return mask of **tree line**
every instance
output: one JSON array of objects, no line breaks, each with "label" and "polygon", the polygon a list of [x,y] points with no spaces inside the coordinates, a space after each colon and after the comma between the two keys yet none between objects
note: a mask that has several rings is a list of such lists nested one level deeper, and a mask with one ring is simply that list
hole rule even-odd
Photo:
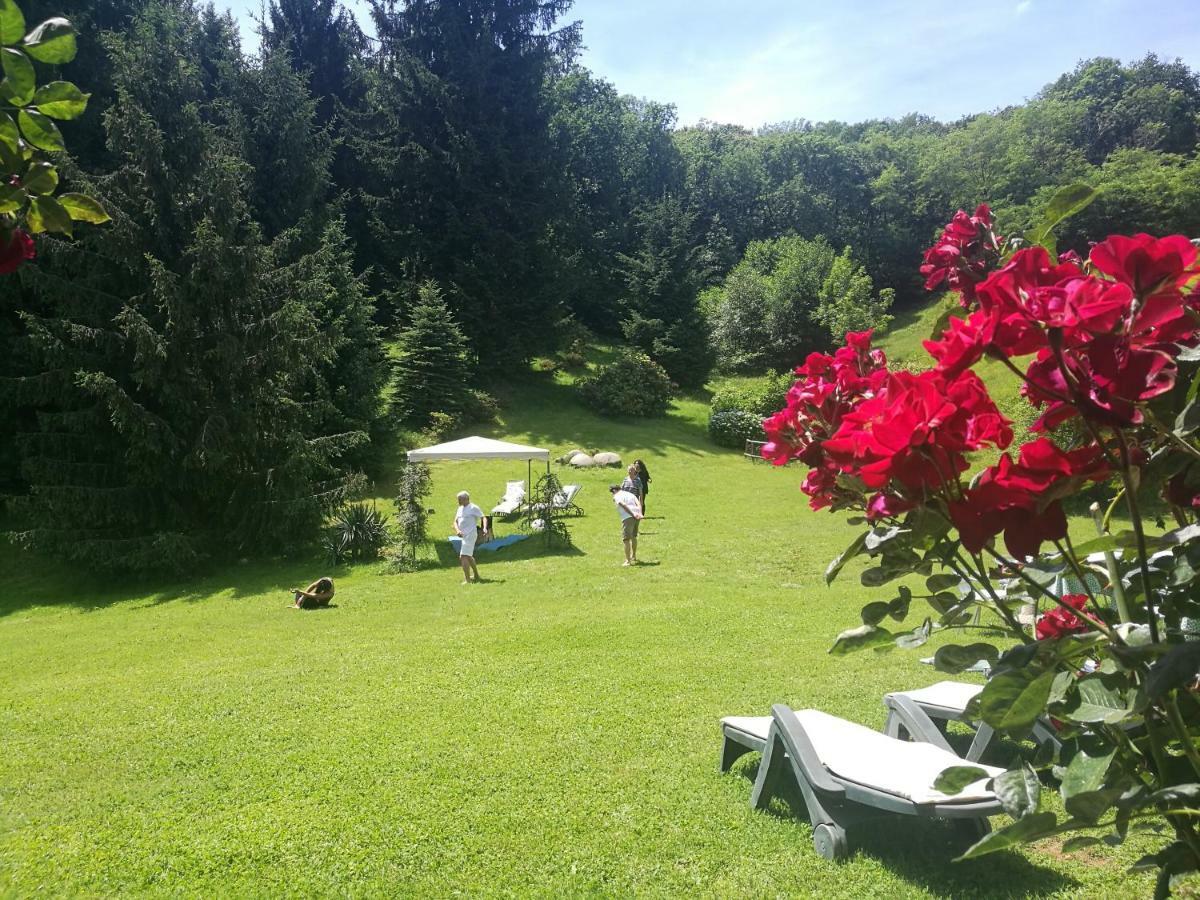
[{"label": "tree line", "polygon": [[59,165],[64,184],[101,199],[113,221],[70,239],[41,238],[36,263],[0,279],[0,414],[11,440],[0,442],[0,474],[13,534],[26,545],[108,568],[186,567],[205,557],[277,550],[310,539],[330,507],[360,490],[370,450],[396,421],[433,412],[448,380],[410,365],[399,398],[384,340],[439,317],[457,378],[470,368],[502,378],[588,330],[645,351],[683,388],[703,385],[716,361],[748,370],[786,366],[845,329],[884,322],[889,308],[919,302],[918,257],[952,210],[990,201],[1003,231],[1034,219],[1058,185],[1081,180],[1103,189],[1099,199],[1065,227],[1063,248],[1112,231],[1200,234],[1196,153],[1200,80],[1181,62],[1088,60],[1023,104],[945,124],[920,115],[858,123],[796,121],[759,129],[707,123],[680,129],[671,104],[628,96],[578,63],[582,26],[570,20],[570,0],[372,0],[370,36],[336,0],[271,0],[264,9],[256,52],[246,51],[232,17],[190,0],[37,0],[24,5],[31,20],[65,12],[81,31],[80,53],[65,73],[92,95],[86,114],[62,126],[70,154]]}]

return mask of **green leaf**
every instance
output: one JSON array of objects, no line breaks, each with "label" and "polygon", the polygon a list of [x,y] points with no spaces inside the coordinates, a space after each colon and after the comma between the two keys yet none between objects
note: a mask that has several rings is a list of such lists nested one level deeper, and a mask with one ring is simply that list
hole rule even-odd
[{"label": "green leaf", "polygon": [[20,133],[16,124],[8,113],[0,111],[0,144],[3,144],[14,153],[18,153],[20,149]]},{"label": "green leaf", "polygon": [[20,9],[13,0],[0,0],[0,44],[17,44],[21,39],[25,30],[25,19]]},{"label": "green leaf", "polygon": [[895,644],[898,648],[908,650],[914,649],[923,645],[928,641],[932,630],[932,619],[927,617],[924,621],[921,626],[909,633],[898,636],[895,640]]},{"label": "green leaf", "polygon": [[1146,679],[1145,688],[1147,697],[1152,701],[1157,700],[1169,691],[1190,683],[1200,672],[1200,643],[1190,642],[1175,646],[1151,667]]},{"label": "green leaf", "polygon": [[59,182],[58,174],[54,165],[48,162],[39,160],[33,163],[21,181],[21,185],[29,194],[44,195],[52,194]]},{"label": "green leaf", "polygon": [[33,97],[33,104],[37,106],[38,110],[49,117],[60,120],[68,120],[76,118],[85,111],[90,95],[82,92],[73,83],[64,81],[55,81],[38,88]]},{"label": "green leaf", "polygon": [[1086,748],[1081,747],[1068,764],[1062,777],[1060,789],[1064,799],[1075,795],[1098,790],[1102,786],[1115,754],[1115,747],[1108,748],[1106,752],[1089,753]]},{"label": "green leaf", "polygon": [[1110,788],[1100,790],[1086,791],[1074,794],[1065,800],[1066,811],[1073,817],[1094,824],[1112,805],[1121,792],[1121,788]]},{"label": "green leaf", "polygon": [[933,575],[926,579],[926,586],[931,594],[936,594],[940,592],[955,588],[960,584],[961,580],[959,576],[951,574],[938,574]]},{"label": "green leaf", "polygon": [[0,214],[10,214],[19,211],[24,204],[26,197],[22,188],[4,183],[0,183]]},{"label": "green leaf", "polygon": [[860,612],[861,619],[864,625],[871,626],[877,625],[887,616],[889,609],[889,603],[881,601],[875,601],[864,606]]},{"label": "green leaf", "polygon": [[1177,802],[1196,803],[1200,798],[1200,784],[1179,784],[1156,791],[1148,798],[1151,803],[1173,803]]},{"label": "green leaf", "polygon": [[870,531],[859,534],[844,551],[829,564],[825,573],[826,584],[830,585],[835,580],[842,569],[848,561],[862,550],[866,538]]},{"label": "green leaf", "polygon": [[57,127],[52,120],[38,112],[31,110],[21,109],[18,113],[18,120],[21,131],[28,143],[37,148],[46,151],[60,151],[66,149],[61,136]]},{"label": "green leaf", "polygon": [[1173,431],[1178,437],[1187,437],[1200,428],[1200,400],[1189,401],[1176,418]]},{"label": "green leaf", "polygon": [[911,604],[912,594],[910,590],[902,585],[897,588],[898,596],[890,601],[888,605],[888,613],[896,622],[902,622],[907,616]]},{"label": "green leaf", "polygon": [[86,195],[78,193],[65,193],[56,198],[67,211],[72,220],[86,222],[92,224],[101,224],[110,221],[110,217],[102,205],[94,199]]},{"label": "green leaf", "polygon": [[929,341],[939,341],[949,326],[950,319],[956,316],[962,319],[964,311],[961,305],[954,298],[954,294],[946,294],[942,302],[942,307],[929,334]]},{"label": "green leaf", "polygon": [[1117,724],[1132,716],[1136,700],[1136,692],[1125,689],[1122,677],[1093,676],[1079,680],[1077,685],[1078,701],[1061,712],[1061,717],[1070,721],[1089,724]]},{"label": "green leaf", "polygon": [[1015,821],[1005,828],[989,833],[960,856],[958,860],[970,859],[1046,837],[1054,831],[1057,825],[1056,815],[1051,812],[1038,812]]},{"label": "green leaf", "polygon": [[0,82],[0,91],[9,102],[17,106],[22,106],[28,103],[34,95],[36,86],[36,77],[32,63],[21,50],[8,47],[0,48],[0,59],[5,77],[3,82]]},{"label": "green leaf", "polygon": [[35,197],[31,199],[27,220],[31,231],[35,233],[47,232],[71,235],[73,231],[71,219],[65,209],[55,200],[49,197]]},{"label": "green leaf", "polygon": [[847,630],[838,635],[828,652],[833,655],[844,655],[851,652],[872,647],[892,646],[894,636],[886,629],[866,625]]},{"label": "green leaf", "polygon": [[984,687],[979,696],[980,714],[984,721],[998,731],[1020,737],[1028,733],[1039,716],[1043,714],[1055,674],[1052,669],[1039,673],[1035,670],[1025,669],[1014,669],[992,677]]},{"label": "green leaf", "polygon": [[1054,228],[1064,220],[1085,208],[1094,200],[1098,192],[1087,184],[1077,183],[1062,188],[1052,197],[1040,221],[1026,235],[1026,239],[1032,244],[1040,244],[1046,247],[1052,256],[1056,255],[1052,237]]},{"label": "green leaf", "polygon": [[1056,675],[1053,681],[1050,693],[1048,697],[1048,705],[1064,702],[1075,682],[1075,674],[1069,671],[1060,671]]},{"label": "green leaf", "polygon": [[26,52],[34,59],[43,63],[59,65],[72,61],[76,54],[76,40],[73,26],[67,19],[58,17],[46,20],[24,37],[23,46]]},{"label": "green leaf", "polygon": [[977,766],[952,766],[942,771],[934,782],[934,789],[948,795],[956,795],[969,785],[988,777],[988,772]]},{"label": "green leaf", "polygon": [[1036,773],[1027,763],[1023,763],[1020,767],[1008,770],[995,777],[993,781],[993,790],[1007,814],[1018,819],[1038,811],[1040,804],[1040,794],[1041,786]]},{"label": "green leaf", "polygon": [[961,673],[981,660],[985,660],[990,663],[994,663],[999,657],[999,652],[997,648],[987,643],[975,643],[965,646],[950,644],[943,645],[934,653],[934,668],[938,671],[951,674]]}]

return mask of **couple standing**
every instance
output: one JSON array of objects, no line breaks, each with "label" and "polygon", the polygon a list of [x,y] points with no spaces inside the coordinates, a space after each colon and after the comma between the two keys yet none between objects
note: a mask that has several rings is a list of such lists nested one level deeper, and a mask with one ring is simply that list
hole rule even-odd
[{"label": "couple standing", "polygon": [[620,485],[611,485],[610,490],[621,521],[623,543],[625,559],[622,565],[627,567],[637,564],[637,542],[640,523],[645,513],[645,503],[650,477],[648,470],[643,462],[639,459],[628,467],[627,476]]}]

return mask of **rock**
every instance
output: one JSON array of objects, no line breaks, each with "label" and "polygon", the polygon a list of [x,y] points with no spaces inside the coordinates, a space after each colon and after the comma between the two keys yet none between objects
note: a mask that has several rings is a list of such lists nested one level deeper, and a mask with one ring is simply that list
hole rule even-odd
[{"label": "rock", "polygon": [[585,453],[579,453],[570,458],[570,465],[577,467],[591,467],[595,465],[593,457]]},{"label": "rock", "polygon": [[593,458],[595,464],[602,466],[621,466],[621,459],[618,453],[612,452],[602,452],[596,454]]},{"label": "rock", "polygon": [[556,459],[557,463],[564,464],[570,463],[571,460],[575,455],[584,453],[585,452],[581,449],[576,448],[569,451]]}]

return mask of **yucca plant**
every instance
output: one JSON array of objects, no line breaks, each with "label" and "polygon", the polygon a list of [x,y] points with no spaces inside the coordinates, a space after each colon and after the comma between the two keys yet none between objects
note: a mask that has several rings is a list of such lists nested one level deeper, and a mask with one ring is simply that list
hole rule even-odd
[{"label": "yucca plant", "polygon": [[348,559],[354,561],[378,558],[383,547],[390,541],[389,516],[380,512],[373,504],[360,502],[342,505],[335,513],[326,544],[333,562],[338,563]]}]

